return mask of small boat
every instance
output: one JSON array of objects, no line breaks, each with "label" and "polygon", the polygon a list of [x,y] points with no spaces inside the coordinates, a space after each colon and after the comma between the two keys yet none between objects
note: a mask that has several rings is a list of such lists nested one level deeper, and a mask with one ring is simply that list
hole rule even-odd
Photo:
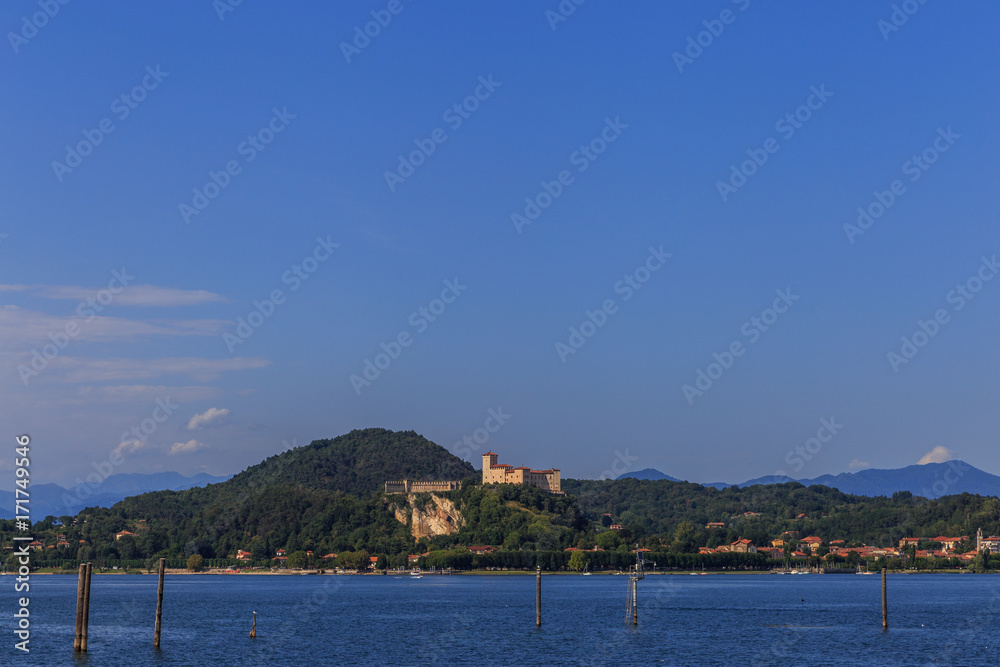
[{"label": "small boat", "polygon": [[585,564],[585,568],[582,574],[584,576],[591,576],[592,573],[589,572],[589,562]]},{"label": "small boat", "polygon": [[415,569],[410,571],[409,576],[416,579],[422,578],[423,575],[419,569]]}]

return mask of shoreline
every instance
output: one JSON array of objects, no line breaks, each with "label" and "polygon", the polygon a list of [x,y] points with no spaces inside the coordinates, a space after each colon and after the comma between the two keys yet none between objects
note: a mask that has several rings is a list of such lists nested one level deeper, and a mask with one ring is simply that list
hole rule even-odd
[{"label": "shoreline", "polygon": [[[386,573],[380,572],[362,572],[340,573],[329,571],[322,572],[318,570],[266,571],[235,571],[213,570],[194,572],[183,569],[166,569],[165,575],[218,576],[254,575],[263,576],[321,576],[410,577],[410,571]],[[747,576],[783,574],[783,573],[769,571],[692,571],[646,572],[646,577],[675,576]],[[421,571],[421,576],[435,577],[444,576],[489,576],[493,577],[516,576],[535,576],[538,572],[529,570],[473,570],[448,573]],[[998,574],[994,572],[977,573],[964,570],[950,570],[898,570],[888,571],[889,575],[952,574],[959,575]],[[120,576],[124,575],[157,577],[157,572],[96,571],[92,574]],[[76,576],[77,571],[33,571],[31,575]],[[584,576],[579,572],[551,571],[541,571],[544,576]],[[592,576],[627,576],[628,572],[591,572]],[[810,575],[839,576],[850,576],[857,573],[805,573]]]}]

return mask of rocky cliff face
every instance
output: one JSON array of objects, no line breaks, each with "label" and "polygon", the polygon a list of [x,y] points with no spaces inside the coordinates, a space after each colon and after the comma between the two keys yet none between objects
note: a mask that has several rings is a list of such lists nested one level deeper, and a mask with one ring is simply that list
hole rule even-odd
[{"label": "rocky cliff face", "polygon": [[465,524],[465,520],[461,513],[452,501],[434,494],[429,494],[429,499],[422,493],[422,499],[427,499],[422,503],[415,503],[416,494],[409,494],[407,498],[407,504],[403,506],[398,505],[394,506],[394,514],[396,519],[404,524],[409,524],[414,538],[429,537],[437,535],[448,535],[456,532]]}]

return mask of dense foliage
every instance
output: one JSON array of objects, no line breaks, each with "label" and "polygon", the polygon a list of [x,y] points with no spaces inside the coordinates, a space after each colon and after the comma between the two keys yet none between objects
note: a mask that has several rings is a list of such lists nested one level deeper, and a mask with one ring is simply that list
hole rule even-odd
[{"label": "dense foliage", "polygon": [[[697,554],[700,547],[713,547],[746,538],[763,547],[778,536],[790,541],[812,535],[856,545],[895,546],[901,537],[974,536],[978,528],[991,535],[1000,533],[1000,499],[964,494],[930,501],[902,491],[891,498],[851,496],[823,486],[806,487],[798,483],[721,490],[684,482],[625,479],[614,481],[562,480],[567,495],[557,496],[530,486],[479,486],[473,467],[413,432],[367,429],[284,452],[244,471],[224,483],[177,492],[166,491],[131,497],[108,509],[88,508],[75,517],[49,517],[34,524],[32,533],[44,546],[31,557],[34,565],[72,570],[78,560],[147,570],[159,556],[180,567],[270,566],[367,568],[374,557],[381,568],[409,565],[408,555],[429,553],[418,560],[424,566],[571,569],[621,569],[633,562],[635,545],[647,548],[662,568],[761,568],[769,564],[762,554]],[[383,495],[384,481],[403,478],[414,480],[463,479],[462,490],[436,494],[454,504],[461,516],[457,532],[414,540],[409,517],[436,502],[428,495]],[[0,520],[0,542],[11,546],[15,522]],[[928,567],[958,566],[962,562],[948,558],[918,563]],[[999,563],[981,557],[969,566],[988,570]],[[471,553],[469,546],[496,546],[495,553]],[[856,566],[856,554],[833,564]],[[249,561],[235,561],[238,550],[250,553]],[[279,549],[287,553],[287,562],[275,560]],[[725,524],[720,528],[706,528],[711,521]]]}]

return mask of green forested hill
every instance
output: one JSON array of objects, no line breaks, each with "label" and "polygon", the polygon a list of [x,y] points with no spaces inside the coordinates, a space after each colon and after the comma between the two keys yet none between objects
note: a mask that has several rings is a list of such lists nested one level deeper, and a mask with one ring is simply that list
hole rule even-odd
[{"label": "green forested hill", "polygon": [[398,432],[377,428],[352,431],[333,439],[317,440],[308,445],[275,455],[237,475],[225,483],[237,487],[260,487],[278,484],[299,484],[310,488],[337,491],[363,497],[382,490],[385,481],[407,479],[420,481],[462,480],[477,473],[471,464],[451,454],[447,450],[412,431]]},{"label": "green forested hill", "polygon": [[[493,545],[507,552],[543,552],[563,556],[567,547],[592,549],[594,545],[626,556],[636,544],[681,556],[746,537],[763,546],[787,531],[855,544],[894,546],[901,537],[973,536],[980,526],[987,534],[1000,534],[1000,498],[963,494],[930,501],[902,491],[891,498],[852,496],[827,487],[790,484],[720,489],[666,480],[563,480],[564,496],[555,496],[529,486],[480,487],[474,467],[416,433],[367,428],[278,454],[222,483],[178,492],[156,492],[128,498],[108,509],[90,508],[81,512],[73,526],[56,526],[49,518],[33,527],[42,544],[55,544],[57,534],[66,533],[69,544],[39,553],[39,559],[53,562],[91,559],[136,562],[161,555],[179,560],[195,553],[210,559],[231,557],[239,549],[251,551],[256,562],[269,562],[278,548],[291,552],[312,550],[314,554],[367,552],[389,556],[392,564],[406,564],[406,554],[476,545]],[[439,494],[458,531],[417,542],[411,535],[410,526],[396,519],[419,513],[425,520],[440,519],[443,505],[422,493],[412,500],[380,493],[386,479],[418,480],[456,479],[466,481],[462,490]],[[0,521],[0,540],[8,544],[15,530],[13,522]],[[126,530],[135,534],[116,541],[115,534]],[[723,528],[706,529],[708,522],[722,522]],[[610,523],[620,524],[625,530],[608,531]]]}]

